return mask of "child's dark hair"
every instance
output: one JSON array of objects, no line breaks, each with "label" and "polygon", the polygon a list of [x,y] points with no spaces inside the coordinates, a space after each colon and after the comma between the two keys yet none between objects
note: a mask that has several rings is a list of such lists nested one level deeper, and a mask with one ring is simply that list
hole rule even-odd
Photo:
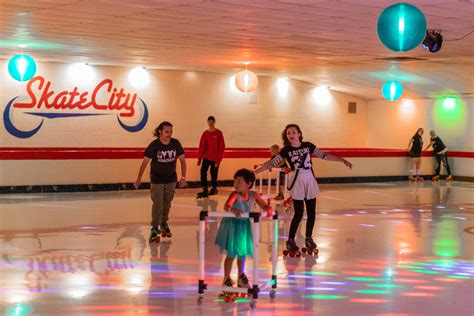
[{"label": "child's dark hair", "polygon": [[243,178],[245,182],[250,184],[250,188],[252,188],[255,181],[255,173],[247,169],[240,169],[235,173],[234,177],[234,181],[237,177],[241,177]]},{"label": "child's dark hair", "polygon": [[153,134],[155,137],[159,137],[161,131],[166,127],[173,127],[173,126],[170,122],[166,121],[162,121],[155,130]]},{"label": "child's dark hair", "polygon": [[296,128],[298,132],[299,134],[300,132],[300,136],[299,139],[301,143],[303,139],[303,135],[302,132],[300,128],[297,124],[288,124],[282,132],[281,138],[282,136],[283,144],[284,146],[288,146],[291,144],[286,134],[288,129],[291,128]]}]

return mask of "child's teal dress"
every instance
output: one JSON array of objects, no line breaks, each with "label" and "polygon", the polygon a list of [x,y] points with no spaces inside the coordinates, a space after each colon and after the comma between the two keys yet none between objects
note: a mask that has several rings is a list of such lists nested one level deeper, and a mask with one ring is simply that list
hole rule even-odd
[{"label": "child's teal dress", "polygon": [[[253,255],[253,249],[251,225],[249,218],[226,217],[222,219],[216,238],[215,243],[220,247],[221,251],[226,251],[228,257],[239,257],[241,258]],[[247,201],[239,194],[232,207],[243,211],[244,213],[248,213],[252,211],[255,203],[254,195],[252,191],[249,191],[249,200]]]}]

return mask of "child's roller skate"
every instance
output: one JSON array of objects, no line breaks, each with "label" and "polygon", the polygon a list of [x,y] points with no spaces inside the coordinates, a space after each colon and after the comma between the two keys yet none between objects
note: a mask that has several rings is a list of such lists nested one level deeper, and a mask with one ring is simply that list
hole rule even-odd
[{"label": "child's roller skate", "polygon": [[168,225],[165,221],[161,223],[161,236],[164,237],[171,238],[172,236],[172,234]]},{"label": "child's roller skate", "polygon": [[416,182],[418,180],[413,176],[409,176],[408,179],[409,182],[412,183]]},{"label": "child's roller skate", "polygon": [[[241,273],[239,277],[237,283],[238,287],[241,288],[250,288],[249,281],[245,273]],[[243,297],[247,297],[250,295],[247,293],[240,293],[240,296]]]},{"label": "child's roller skate", "polygon": [[452,175],[448,175],[446,178],[446,182],[452,182],[453,180],[453,176]]},{"label": "child's roller skate", "polygon": [[155,226],[153,226],[150,232],[149,243],[159,243],[160,241],[160,236],[161,232],[159,228]]},{"label": "child's roller skate", "polygon": [[[223,293],[219,294],[218,298],[224,300],[224,302],[233,302],[237,299],[238,293],[230,292],[224,290]],[[222,286],[233,287],[234,283],[231,278],[226,278]]]},{"label": "child's roller skate", "polygon": [[285,256],[294,257],[300,257],[301,255],[301,251],[300,253],[299,248],[296,243],[294,239],[288,239],[290,240],[286,241],[286,247],[287,249],[283,251],[283,255]]},{"label": "child's roller skate", "polygon": [[313,237],[306,237],[305,242],[305,247],[302,248],[302,250],[303,254],[312,255],[316,255],[320,252],[319,251],[316,244],[312,238]]},{"label": "child's roller skate", "polygon": [[432,178],[432,182],[439,182],[440,180],[440,179],[439,175],[434,176]]},{"label": "child's roller skate", "polygon": [[208,194],[208,196],[215,195],[219,194],[218,193],[218,189],[216,187],[212,187]]},{"label": "child's roller skate", "polygon": [[424,181],[424,179],[422,177],[418,176],[416,178],[416,182],[420,182],[423,183]]},{"label": "child's roller skate", "polygon": [[201,200],[208,199],[209,195],[207,188],[204,188],[203,191],[198,193],[196,197],[197,200]]}]

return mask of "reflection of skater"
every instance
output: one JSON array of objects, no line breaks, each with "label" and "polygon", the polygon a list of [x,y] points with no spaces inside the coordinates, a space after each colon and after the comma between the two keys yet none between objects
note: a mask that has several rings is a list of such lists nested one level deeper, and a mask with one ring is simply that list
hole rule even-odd
[{"label": "reflection of skater", "polygon": [[[216,248],[214,242],[217,235],[218,227],[218,220],[210,220],[206,221],[205,232],[205,243],[206,265],[206,270],[212,273],[218,272],[221,268],[222,257],[222,253]],[[201,207],[201,211],[208,212],[217,212],[218,200],[207,199],[205,200],[197,200],[197,206]],[[199,247],[199,231],[196,231],[196,237],[197,247]]]},{"label": "reflection of skater", "polygon": [[443,164],[446,170],[447,174],[446,181],[451,181],[453,177],[452,177],[450,168],[448,160],[448,150],[447,148],[439,136],[437,136],[434,130],[430,130],[430,135],[431,137],[429,145],[424,149],[426,150],[432,146],[433,148],[433,154],[435,158],[437,165],[435,174],[432,179],[434,181],[438,181],[440,177],[441,165]]},{"label": "reflection of skater", "polygon": [[227,217],[222,219],[215,242],[220,247],[221,251],[226,251],[227,255],[224,261],[224,286],[233,286],[233,282],[230,277],[233,261],[237,256],[238,276],[238,281],[237,283],[239,287],[249,288],[248,279],[245,273],[245,257],[253,255],[253,249],[251,225],[249,218],[239,218],[244,213],[248,213],[252,211],[255,204],[257,204],[270,215],[272,212],[271,206],[267,205],[258,193],[249,190],[253,185],[255,180],[255,176],[253,172],[247,169],[239,169],[234,176],[234,185],[235,191],[231,193],[225,204],[225,211],[234,213],[237,217]]},{"label": "reflection of skater", "polygon": [[[198,193],[197,198],[205,198],[209,195],[214,195],[218,193],[217,187],[218,169],[223,157],[225,145],[223,134],[219,129],[215,128],[215,124],[216,122],[214,116],[209,116],[207,121],[209,129],[203,132],[200,140],[197,166],[201,165],[200,174],[201,185],[203,189],[203,192]],[[208,186],[207,173],[210,167],[211,179],[211,190],[208,192]]]},{"label": "reflection of skater", "polygon": [[424,132],[423,128],[419,128],[415,134],[410,140],[408,146],[409,157],[411,158],[410,164],[409,177],[409,181],[423,181],[423,178],[420,177],[421,161],[421,156],[423,144],[422,136]]},{"label": "reflection of skater", "polygon": [[284,147],[277,156],[257,169],[255,172],[259,173],[267,169],[274,168],[286,160],[290,166],[291,170],[288,187],[292,198],[295,212],[291,224],[288,240],[286,244],[287,248],[290,253],[298,252],[299,248],[296,244],[295,239],[296,232],[303,216],[304,207],[306,203],[307,215],[305,246],[312,251],[318,248],[312,238],[312,234],[315,221],[316,199],[319,194],[319,188],[313,173],[311,157],[313,155],[321,159],[332,161],[336,161],[344,163],[347,167],[352,168],[352,164],[349,161],[321,151],[313,144],[309,142],[303,142],[302,132],[297,124],[288,124],[282,132]]},{"label": "reflection of skater", "polygon": [[142,176],[146,168],[147,164],[151,161],[150,179],[151,179],[150,187],[152,202],[152,215],[150,241],[159,241],[159,236],[162,230],[169,237],[171,237],[171,232],[167,224],[171,203],[174,197],[177,181],[176,162],[179,158],[181,165],[181,178],[179,182],[179,187],[183,187],[187,184],[185,180],[186,174],[186,164],[184,151],[179,141],[171,137],[173,132],[173,125],[168,122],[161,122],[153,134],[158,138],[150,143],[146,149],[144,154],[144,158],[140,167],[138,175],[134,185],[137,190],[140,185]]}]

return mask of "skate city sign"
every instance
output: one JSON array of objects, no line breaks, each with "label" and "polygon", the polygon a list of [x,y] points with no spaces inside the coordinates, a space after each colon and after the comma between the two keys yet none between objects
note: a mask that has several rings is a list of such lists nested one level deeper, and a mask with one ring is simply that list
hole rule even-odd
[{"label": "skate city sign", "polygon": [[[42,127],[45,119],[52,119],[91,116],[106,115],[116,115],[118,123],[122,128],[129,132],[138,132],[144,128],[148,120],[148,111],[146,103],[134,93],[128,93],[122,88],[117,88],[111,79],[105,79],[98,83],[92,91],[79,91],[78,87],[74,87],[72,90],[55,92],[52,87],[52,83],[41,76],[35,76],[27,83],[26,90],[29,100],[22,102],[19,101],[20,96],[15,97],[8,102],[3,114],[3,120],[5,128],[11,135],[20,138],[29,138],[36,134]],[[41,119],[32,130],[22,130],[15,126],[14,121],[13,113],[15,109],[28,109],[24,114],[40,117]],[[134,125],[127,125],[121,119],[134,117],[138,116],[138,122]]]}]

